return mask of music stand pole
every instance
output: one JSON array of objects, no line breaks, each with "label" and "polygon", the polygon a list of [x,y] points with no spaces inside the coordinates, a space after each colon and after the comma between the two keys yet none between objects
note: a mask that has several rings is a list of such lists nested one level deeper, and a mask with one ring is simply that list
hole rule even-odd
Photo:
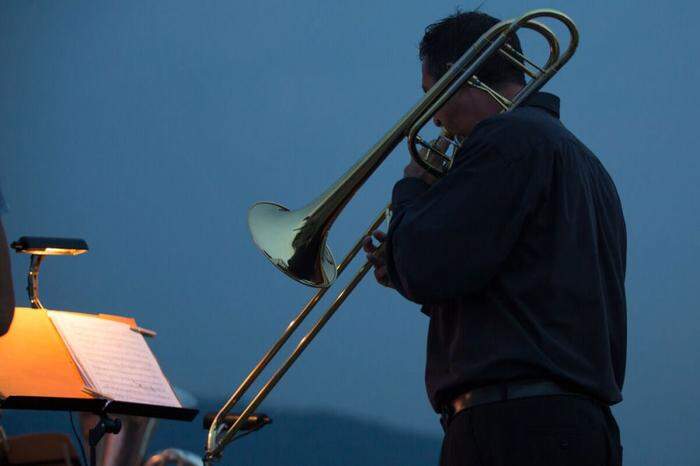
[{"label": "music stand pole", "polygon": [[122,425],[120,419],[110,419],[104,411],[99,414],[100,418],[97,424],[94,428],[90,429],[88,437],[90,452],[90,466],[97,466],[96,455],[96,448],[103,436],[108,433],[117,434],[120,432]]}]

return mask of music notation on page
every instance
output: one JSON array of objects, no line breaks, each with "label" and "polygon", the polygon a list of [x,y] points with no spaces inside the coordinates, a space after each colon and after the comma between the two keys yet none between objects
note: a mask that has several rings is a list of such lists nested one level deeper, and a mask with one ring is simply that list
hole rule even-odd
[{"label": "music notation on page", "polygon": [[130,326],[126,323],[104,319],[95,316],[48,310],[48,314],[76,364],[88,390],[115,400],[164,406],[181,407],[180,403],[142,335],[131,330]]}]

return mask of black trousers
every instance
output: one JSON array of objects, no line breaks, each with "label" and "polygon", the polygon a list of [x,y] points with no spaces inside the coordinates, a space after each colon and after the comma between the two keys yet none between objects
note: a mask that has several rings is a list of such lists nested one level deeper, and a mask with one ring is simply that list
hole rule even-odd
[{"label": "black trousers", "polygon": [[609,408],[583,397],[559,395],[518,399],[477,406],[463,411],[454,416],[446,427],[441,453],[440,466],[446,466],[618,466],[622,465],[622,450],[618,426]]}]

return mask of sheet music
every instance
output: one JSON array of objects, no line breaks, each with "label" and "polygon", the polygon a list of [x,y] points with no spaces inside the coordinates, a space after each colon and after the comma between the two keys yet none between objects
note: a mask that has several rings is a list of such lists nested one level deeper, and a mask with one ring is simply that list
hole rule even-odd
[{"label": "sheet music", "polygon": [[85,383],[89,388],[114,400],[164,406],[182,407],[142,335],[131,330],[128,324],[85,315],[56,311],[47,311],[49,315],[77,365]]}]

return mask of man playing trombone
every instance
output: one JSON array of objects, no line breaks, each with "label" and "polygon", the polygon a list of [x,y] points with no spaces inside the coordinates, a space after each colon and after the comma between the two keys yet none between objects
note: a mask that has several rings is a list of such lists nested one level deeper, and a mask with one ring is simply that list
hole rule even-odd
[{"label": "man playing trombone", "polygon": [[[548,93],[536,93],[510,112],[502,113],[502,107],[484,90],[466,84],[435,114],[434,123],[463,141],[449,173],[437,181],[414,162],[405,167],[404,176],[394,187],[392,199],[393,216],[387,235],[377,231],[373,236],[386,246],[377,249],[367,237],[364,248],[375,267],[375,279],[420,305],[430,319],[427,350],[426,385],[431,404],[440,415],[445,432],[440,465],[619,465],[622,461],[618,427],[608,407],[621,401],[626,355],[626,307],[624,283],[626,260],[626,231],[621,205],[613,182],[596,156],[559,122],[559,98]],[[423,88],[427,92],[448,68],[498,20],[478,11],[453,15],[428,26],[420,46]],[[478,79],[511,99],[525,84],[523,72],[496,53],[478,72]],[[519,39],[512,35],[510,45],[519,52]]]}]

